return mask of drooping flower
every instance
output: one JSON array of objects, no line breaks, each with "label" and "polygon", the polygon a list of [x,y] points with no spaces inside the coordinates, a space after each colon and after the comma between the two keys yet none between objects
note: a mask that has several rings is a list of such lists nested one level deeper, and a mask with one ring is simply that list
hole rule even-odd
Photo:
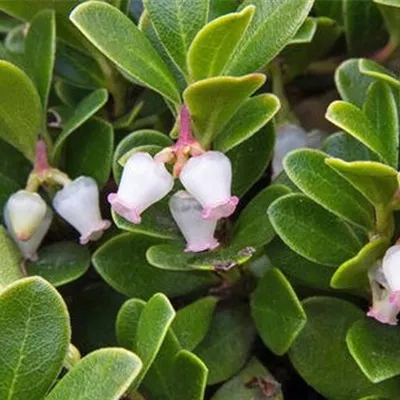
[{"label": "drooping flower", "polygon": [[115,212],[131,222],[137,224],[141,222],[141,213],[153,204],[165,197],[171,191],[174,184],[174,180],[163,163],[155,161],[148,153],[138,152],[132,155],[128,160],[124,168],[120,184],[117,193],[113,193],[108,196],[108,200]]},{"label": "drooping flower", "polygon": [[203,206],[202,217],[206,219],[218,220],[223,217],[228,217],[234,212],[239,200],[236,196],[231,196],[231,191],[232,169],[230,160],[223,153],[216,151],[208,151],[200,155],[189,159],[184,166],[180,175],[180,179],[185,189]]},{"label": "drooping flower", "polygon": [[65,185],[56,195],[53,200],[53,205],[58,214],[62,217],[80,233],[80,243],[85,244],[92,240],[93,241],[99,239],[102,235],[104,230],[110,226],[110,221],[103,220],[100,213],[99,204],[99,192],[97,184],[93,178],[82,176]]},{"label": "drooping flower", "polygon": [[52,221],[53,215],[51,208],[46,206],[46,211],[44,216],[41,222],[34,232],[32,236],[27,240],[23,241],[18,239],[14,230],[13,230],[7,209],[4,214],[4,218],[7,229],[19,248],[24,258],[33,261],[37,261],[37,251],[40,245],[48,231]]},{"label": "drooping flower", "polygon": [[378,261],[370,270],[368,274],[372,295],[372,306],[366,315],[374,318],[378,321],[385,324],[393,325],[397,325],[397,314],[399,313],[400,309],[399,305],[392,299],[392,293],[384,272],[381,261]]},{"label": "drooping flower", "polygon": [[202,205],[188,193],[182,190],[174,194],[169,201],[169,205],[171,213],[174,219],[187,242],[187,245],[185,249],[186,252],[198,252],[215,249],[219,245],[218,241],[214,238],[214,234],[217,222],[216,220],[207,220],[202,217]]},{"label": "drooping flower", "polygon": [[382,267],[384,275],[391,292],[391,301],[397,303],[400,307],[400,245],[394,245],[388,249],[382,261]]},{"label": "drooping flower", "polygon": [[47,207],[45,201],[41,198],[39,194],[24,190],[21,190],[11,195],[6,204],[5,208],[5,212],[8,216],[10,227],[18,240],[23,241],[29,240],[41,223],[45,215]]}]

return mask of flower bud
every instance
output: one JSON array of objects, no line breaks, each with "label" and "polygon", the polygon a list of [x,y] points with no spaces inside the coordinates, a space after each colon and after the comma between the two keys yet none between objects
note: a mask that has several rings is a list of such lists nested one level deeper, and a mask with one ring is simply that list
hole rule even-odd
[{"label": "flower bud", "polygon": [[187,242],[185,252],[199,252],[215,248],[219,245],[218,241],[213,237],[217,222],[216,220],[206,220],[202,218],[202,209],[201,204],[188,193],[184,191],[179,191],[172,196],[169,202],[170,211],[175,221]]},{"label": "flower bud", "polygon": [[33,234],[39,226],[45,215],[47,206],[45,202],[38,194],[24,190],[21,190],[11,195],[6,204],[5,211],[8,215],[10,227],[13,231],[17,239],[21,241],[25,241],[31,238]]},{"label": "flower bud", "polygon": [[115,212],[134,224],[139,224],[141,220],[140,214],[149,207],[167,195],[171,190],[174,184],[174,180],[163,163],[155,161],[148,153],[138,152],[132,155],[128,160],[124,168],[120,184],[117,193],[113,193],[108,196],[108,200]]},{"label": "flower bud", "polygon": [[41,222],[33,234],[28,240],[22,241],[18,239],[12,227],[8,211],[4,212],[4,217],[5,223],[10,234],[15,241],[25,259],[33,261],[37,261],[37,250],[44,238],[48,231],[52,221],[53,215],[51,208],[46,206],[46,211],[44,216]]},{"label": "flower bud", "polygon": [[185,164],[180,175],[180,179],[185,189],[203,206],[202,217],[206,219],[217,220],[223,217],[228,217],[234,212],[239,200],[236,196],[231,197],[231,187],[232,171],[230,159],[222,153],[217,151],[208,151],[198,156],[193,157]]},{"label": "flower bud", "polygon": [[110,221],[102,220],[99,207],[99,191],[95,180],[89,177],[82,176],[65,185],[63,189],[57,192],[53,200],[53,205],[58,214],[66,220],[70,224],[81,234],[80,241],[82,245],[87,243],[91,240],[98,240],[102,235],[104,230],[110,226]]}]

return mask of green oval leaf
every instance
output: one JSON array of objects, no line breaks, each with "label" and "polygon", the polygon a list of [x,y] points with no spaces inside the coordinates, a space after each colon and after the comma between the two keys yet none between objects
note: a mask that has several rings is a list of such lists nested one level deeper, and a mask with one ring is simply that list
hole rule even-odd
[{"label": "green oval leaf", "polygon": [[144,34],[135,26],[129,18],[116,8],[106,3],[98,1],[89,1],[76,7],[70,16],[71,20],[80,30],[98,49],[127,74],[176,103],[180,103],[180,97],[176,82],[172,74]]},{"label": "green oval leaf", "polygon": [[272,268],[267,271],[259,282],[256,289],[253,293],[251,299],[251,313],[258,332],[266,346],[274,353],[280,355],[286,353],[306,323],[306,316],[302,307],[292,287],[283,274],[276,268]]},{"label": "green oval leaf", "polygon": [[327,155],[319,151],[308,149],[299,149],[288,154],[285,158],[283,163],[286,172],[289,177],[302,191],[319,204],[336,215],[363,228],[372,229],[374,222],[374,210],[372,206],[364,196],[336,172],[327,166],[325,161],[329,159]]},{"label": "green oval leaf", "polygon": [[254,6],[248,6],[240,12],[227,14],[212,21],[201,30],[194,39],[189,49],[188,56],[188,66],[191,78],[194,81],[220,75],[233,53],[239,43],[252,19],[255,8]]},{"label": "green oval leaf", "polygon": [[70,336],[69,318],[66,306],[61,297],[51,285],[39,277],[22,279],[8,287],[0,296],[0,354],[1,360],[8,360],[0,364],[0,398],[14,400],[28,398],[32,400],[42,400],[59,373],[67,353]]},{"label": "green oval leaf", "polygon": [[85,274],[90,265],[90,254],[87,248],[79,245],[73,242],[57,242],[41,248],[38,254],[38,261],[28,263],[28,269],[29,275],[39,275],[51,283],[55,286],[60,286],[73,281]]},{"label": "green oval leaf", "polygon": [[400,89],[400,80],[395,77],[395,74],[390,71],[381,65],[371,60],[367,59],[359,59],[358,64],[359,69],[361,73],[371,78],[374,78],[385,82],[395,88]]},{"label": "green oval leaf", "polygon": [[103,400],[117,400],[122,396],[133,380],[141,370],[142,364],[139,358],[134,354],[126,350],[118,348],[99,349],[85,357],[67,374],[60,381],[46,398],[46,400],[64,400],[68,398],[76,400],[97,400],[101,398]]},{"label": "green oval leaf", "polygon": [[32,82],[24,72],[9,62],[0,60],[0,137],[12,145],[21,152],[29,159],[33,160],[37,137],[40,132],[42,121],[42,110],[39,96]]},{"label": "green oval leaf", "polygon": [[268,213],[271,222],[277,233],[287,245],[302,256],[314,262],[326,265],[330,265],[334,266],[340,264],[355,255],[361,247],[356,236],[344,222],[332,214],[304,195],[300,194],[289,194],[274,201],[269,208]]},{"label": "green oval leaf", "polygon": [[317,27],[317,23],[315,18],[307,17],[304,22],[296,33],[294,37],[290,40],[289,44],[299,44],[310,43],[312,40],[316,32]]}]

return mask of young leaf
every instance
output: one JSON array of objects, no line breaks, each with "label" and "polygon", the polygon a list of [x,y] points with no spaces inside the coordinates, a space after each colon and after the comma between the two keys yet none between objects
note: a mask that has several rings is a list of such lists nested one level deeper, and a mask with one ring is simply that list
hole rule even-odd
[{"label": "young leaf", "polygon": [[33,160],[36,140],[41,128],[42,120],[42,111],[40,98],[32,82],[24,72],[10,63],[5,61],[0,60],[0,137],[24,154],[28,159]]},{"label": "young leaf", "polygon": [[191,79],[195,81],[211,77],[220,75],[233,53],[244,34],[253,16],[255,10],[254,6],[248,6],[240,12],[227,14],[216,19],[205,26],[197,35],[190,46],[188,54],[188,66]]},{"label": "young leaf", "polygon": [[257,330],[266,346],[274,353],[280,355],[286,353],[306,323],[306,316],[302,307],[292,287],[283,274],[276,268],[272,268],[265,272],[264,276],[259,282],[255,291],[253,292],[251,300],[251,311]]},{"label": "young leaf", "polygon": [[356,362],[363,372],[371,382],[376,383],[389,379],[400,374],[400,367],[398,362],[400,354],[400,338],[396,327],[385,325],[380,323],[375,320],[365,318],[365,319],[355,322],[350,328],[347,334],[346,339],[349,351]]},{"label": "young leaf", "polygon": [[43,10],[35,16],[30,24],[27,36],[25,42],[25,53],[26,63],[28,67],[28,71],[36,87],[41,99],[43,109],[46,110],[53,72],[55,58],[56,44],[56,35],[55,14],[53,10]]},{"label": "young leaf", "polygon": [[235,247],[260,247],[268,243],[275,236],[275,232],[269,220],[267,212],[269,206],[273,201],[282,196],[290,193],[290,190],[281,185],[271,185],[259,193],[245,208],[240,215],[234,226],[233,237],[231,244]]},{"label": "young leaf", "polygon": [[116,8],[106,3],[98,1],[90,1],[76,7],[69,17],[72,21],[93,44],[125,73],[166,97],[174,103],[180,103],[180,97],[175,80],[170,71],[146,37],[123,13]]},{"label": "young leaf", "polygon": [[108,98],[108,92],[104,89],[98,89],[87,96],[76,106],[72,115],[65,123],[62,131],[58,137],[54,145],[52,157],[56,163],[61,154],[62,148],[66,140],[70,135],[90,118],[96,114],[105,104]]},{"label": "young leaf", "polygon": [[194,351],[206,365],[209,370],[208,380],[208,384],[218,383],[228,379],[240,370],[248,358],[255,335],[254,328],[251,321],[247,307],[240,307],[236,306],[233,308],[227,308],[219,310],[215,313],[208,333],[204,339]]},{"label": "young leaf", "polygon": [[383,81],[395,88],[400,89],[400,80],[395,77],[395,75],[380,64],[368,59],[359,59],[358,64],[359,69],[361,73],[371,78],[375,78],[375,79]]},{"label": "young leaf", "polygon": [[182,347],[183,348],[190,351],[194,350],[197,346],[204,338],[210,326],[212,318],[218,299],[212,296],[208,296],[192,303],[178,311],[172,325],[172,329]]},{"label": "young leaf", "polygon": [[253,74],[238,78],[230,77],[218,77],[210,78],[194,83],[187,88],[184,93],[184,99],[190,111],[196,131],[195,135],[205,149],[209,147],[214,137],[223,129],[227,122],[231,119],[241,106],[265,81],[265,76],[262,74]]},{"label": "young leaf", "polygon": [[145,254],[148,248],[156,244],[160,243],[160,239],[153,238],[134,234],[125,233],[117,236],[108,241],[95,252],[93,256],[93,265],[106,282],[116,290],[130,297],[138,297],[147,299],[157,292],[162,292],[171,297],[184,295],[196,290],[204,289],[218,282],[218,280],[213,274],[206,272],[179,272],[163,271],[157,268],[153,267],[146,261]]},{"label": "young leaf", "polygon": [[273,227],[284,242],[293,250],[311,261],[325,265],[330,265],[335,266],[343,262],[352,257],[357,253],[361,246],[356,236],[350,229],[347,224],[332,214],[304,195],[300,194],[289,194],[274,201],[269,208],[268,213]]},{"label": "young leaf", "polygon": [[397,179],[397,171],[390,167],[380,163],[369,161],[361,161],[347,162],[334,158],[326,159],[326,163],[346,179],[366,197],[370,202],[376,206],[387,205],[393,200],[393,196],[399,185]]},{"label": "young leaf", "polygon": [[389,136],[384,132],[377,132],[373,122],[364,114],[364,112],[355,106],[349,103],[341,101],[334,101],[328,108],[326,115],[328,120],[353,136],[385,160],[384,161],[390,165],[394,163],[397,157],[395,154],[394,149],[391,147],[394,141],[391,135],[391,131],[388,132]]},{"label": "young leaf", "polygon": [[21,279],[10,286],[0,295],[0,352],[1,360],[8,360],[0,364],[0,399],[19,399],[42,400],[60,372],[70,341],[70,335],[69,318],[66,306],[61,297],[53,287],[40,277]]},{"label": "young leaf", "polygon": [[209,5],[209,0],[198,0],[193,2],[182,0],[171,0],[166,2],[163,0],[144,0],[144,4],[150,15],[151,20],[157,34],[170,56],[183,72],[187,72],[186,57],[189,47],[197,33],[206,24],[208,15]]},{"label": "young leaf", "polygon": [[123,395],[133,380],[139,373],[142,367],[142,362],[136,355],[126,350],[118,348],[99,349],[85,357],[68,373],[64,376],[46,398],[45,400],[62,400],[69,398],[76,400],[96,400],[101,398],[103,400],[117,400]]},{"label": "young leaf", "polygon": [[308,149],[300,149],[292,152],[287,155],[284,160],[284,168],[289,177],[302,191],[319,204],[336,215],[364,228],[371,229],[374,222],[374,212],[373,208],[366,198],[359,193],[352,185],[325,164],[328,159],[327,155],[319,151]]},{"label": "young leaf", "polygon": [[160,349],[169,328],[175,316],[175,312],[167,297],[159,292],[151,297],[144,307],[140,315],[137,328],[134,349],[142,361],[143,367],[131,386],[129,391],[132,391],[138,387],[149,369]]},{"label": "young leaf", "polygon": [[254,17],[245,35],[227,65],[224,71],[225,75],[230,75],[239,76],[253,72],[266,65],[289,43],[301,26],[306,18],[313,4],[313,0],[283,0],[275,1],[253,0],[247,0],[242,3],[241,8],[242,9],[249,5],[253,5],[257,8]]},{"label": "young leaf", "polygon": [[294,37],[290,40],[289,44],[299,44],[310,43],[312,40],[315,34],[317,27],[317,23],[315,18],[307,17],[304,22],[296,33]]},{"label": "young leaf", "polygon": [[113,154],[114,133],[112,125],[104,120],[99,118],[92,118],[86,122],[77,129],[68,137],[64,146],[66,171],[71,178],[75,178],[82,175],[93,177],[101,188],[109,179]]},{"label": "young leaf", "polygon": [[4,290],[8,285],[19,279],[23,278],[22,272],[20,268],[21,256],[17,248],[8,235],[6,231],[3,226],[0,226],[0,252],[1,256],[0,261],[0,291]]},{"label": "young leaf", "polygon": [[213,146],[214,149],[222,152],[227,152],[245,141],[251,137],[273,118],[279,110],[280,106],[279,98],[271,94],[262,94],[253,97],[244,102],[242,106],[238,110],[231,119],[214,139]]},{"label": "young leaf", "polygon": [[350,355],[345,342],[347,332],[354,322],[363,318],[363,312],[351,303],[340,299],[325,297],[314,297],[303,301],[303,306],[307,316],[307,323],[292,346],[289,352],[290,359],[296,369],[305,381],[325,397],[331,399],[354,399],[369,395],[379,395],[394,399],[400,396],[399,379],[392,379],[379,384],[373,384],[366,378]]},{"label": "young leaf", "polygon": [[55,286],[62,286],[79,278],[86,273],[90,265],[90,254],[87,248],[79,245],[73,242],[57,242],[39,249],[38,260],[28,264],[28,268],[29,275],[39,275]]},{"label": "young leaf", "polygon": [[391,243],[387,237],[381,237],[376,239],[375,239],[365,245],[356,256],[343,263],[335,272],[331,280],[331,287],[338,289],[355,289],[359,288],[364,289],[369,288],[368,271],[374,264],[377,260],[382,258]]}]

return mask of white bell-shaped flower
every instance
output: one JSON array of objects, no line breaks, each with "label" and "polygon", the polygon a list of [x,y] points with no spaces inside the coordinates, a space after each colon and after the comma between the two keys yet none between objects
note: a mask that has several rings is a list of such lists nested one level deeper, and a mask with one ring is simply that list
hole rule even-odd
[{"label": "white bell-shaped flower", "polygon": [[230,216],[235,210],[239,200],[236,196],[231,196],[231,191],[232,169],[230,160],[223,153],[216,151],[208,151],[198,156],[190,158],[184,166],[180,175],[180,180],[185,188],[203,207],[202,217],[206,219],[217,220],[221,218]]},{"label": "white bell-shaped flower", "polygon": [[46,203],[38,194],[24,190],[21,190],[11,195],[6,204],[5,209],[5,213],[7,213],[9,219],[9,223],[17,239],[22,241],[30,239],[43,220],[47,207]]},{"label": "white bell-shaped flower", "polygon": [[205,220],[202,216],[202,205],[188,193],[182,190],[174,194],[169,201],[169,205],[171,213],[175,221],[187,242],[185,252],[199,252],[216,248],[219,244],[218,242],[214,237],[217,221],[215,220]]},{"label": "white bell-shaped flower", "polygon": [[391,292],[391,301],[396,303],[400,306],[400,245],[396,245],[389,248],[386,253],[382,261],[382,267],[384,275],[386,279]]},{"label": "white bell-shaped flower", "polygon": [[52,221],[53,217],[53,213],[50,207],[46,207],[46,211],[44,216],[41,222],[33,234],[28,240],[22,241],[18,239],[12,226],[9,213],[7,210],[4,214],[4,218],[7,229],[19,248],[24,258],[33,261],[37,261],[37,251],[40,245],[48,231]]},{"label": "white bell-shaped flower", "polygon": [[163,198],[171,191],[174,184],[174,179],[168,171],[163,163],[156,161],[147,153],[141,152],[137,152],[130,157],[125,165],[117,193],[113,193],[108,196],[108,200],[115,212],[134,224],[140,224],[141,220],[140,214],[149,207]]},{"label": "white bell-shaped flower", "polygon": [[103,220],[100,213],[99,204],[99,192],[97,184],[93,178],[82,176],[64,186],[62,190],[58,191],[53,200],[53,205],[58,214],[62,217],[80,233],[80,243],[85,244],[92,240],[93,241],[99,239],[102,235],[104,230],[110,226],[110,221]]}]

